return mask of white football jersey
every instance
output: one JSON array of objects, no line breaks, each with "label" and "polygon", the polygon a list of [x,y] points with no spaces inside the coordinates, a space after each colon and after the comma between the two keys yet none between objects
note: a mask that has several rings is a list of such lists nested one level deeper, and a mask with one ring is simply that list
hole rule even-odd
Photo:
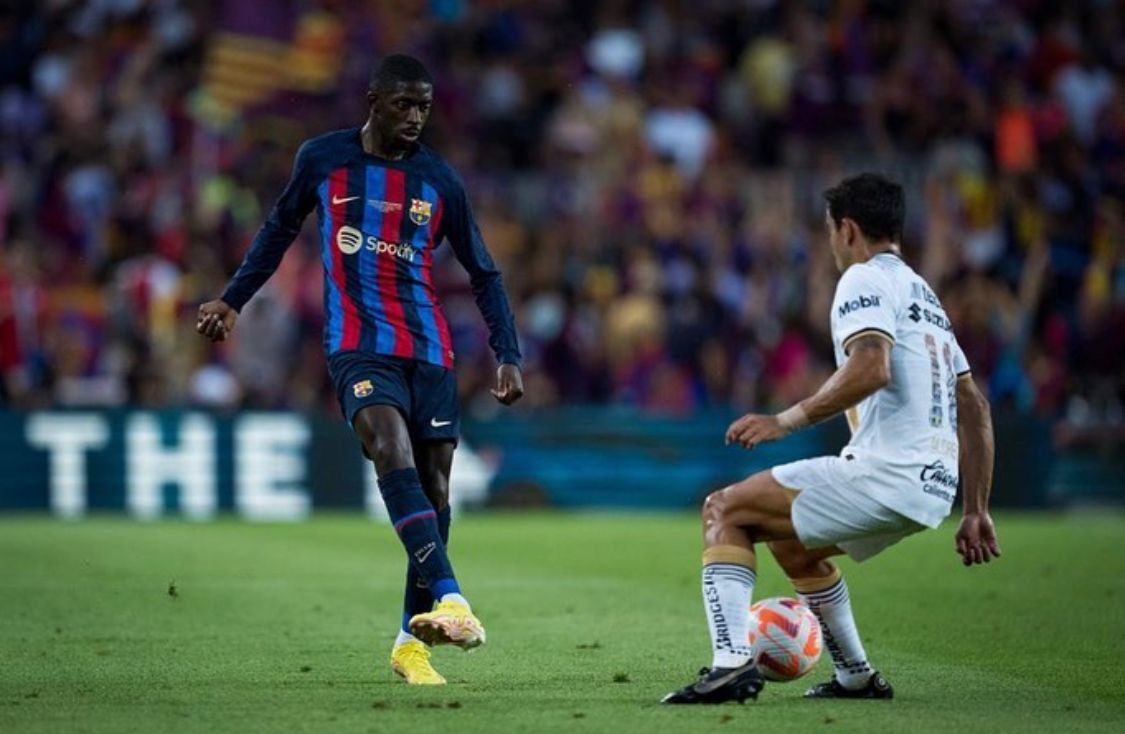
[{"label": "white football jersey", "polygon": [[857,483],[884,505],[924,525],[935,527],[948,515],[958,487],[957,380],[970,370],[940,301],[924,280],[897,256],[883,252],[867,262],[850,266],[839,280],[832,308],[831,323],[837,365],[844,364],[850,344],[861,335],[876,334],[892,341],[890,383],[846,412],[853,436],[841,454],[845,460],[857,461]]}]

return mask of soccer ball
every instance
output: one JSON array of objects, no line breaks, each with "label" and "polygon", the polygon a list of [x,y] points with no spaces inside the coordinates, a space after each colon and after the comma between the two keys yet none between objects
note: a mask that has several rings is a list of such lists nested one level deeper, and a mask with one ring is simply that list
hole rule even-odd
[{"label": "soccer ball", "polygon": [[822,650],[822,636],[818,620],[807,607],[795,599],[778,597],[761,600],[750,607],[749,641],[753,649],[758,666],[765,678],[772,681],[791,681],[808,673],[818,663]]}]

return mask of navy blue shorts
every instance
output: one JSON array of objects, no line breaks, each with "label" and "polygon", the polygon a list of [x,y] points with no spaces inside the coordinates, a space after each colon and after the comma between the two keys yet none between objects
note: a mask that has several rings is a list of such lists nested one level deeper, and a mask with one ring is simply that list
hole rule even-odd
[{"label": "navy blue shorts", "polygon": [[415,360],[357,351],[347,351],[334,354],[328,358],[328,367],[345,419],[352,426],[356,415],[363,408],[373,405],[388,405],[397,408],[404,417],[411,439],[430,441],[457,441],[459,434],[459,410],[455,372],[441,366]]}]

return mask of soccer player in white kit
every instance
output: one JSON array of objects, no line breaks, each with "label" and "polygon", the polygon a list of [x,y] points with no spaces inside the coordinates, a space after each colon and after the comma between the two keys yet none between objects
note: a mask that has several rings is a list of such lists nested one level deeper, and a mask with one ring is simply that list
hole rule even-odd
[{"label": "soccer player in white kit", "polygon": [[818,618],[835,668],[834,678],[807,691],[807,698],[893,698],[892,686],[868,662],[851,610],[846,583],[830,557],[846,553],[857,561],[866,560],[907,536],[939,525],[949,513],[960,483],[965,511],[956,535],[956,549],[966,566],[985,562],[1001,554],[988,508],[995,453],[989,405],[971,378],[970,369],[943,308],[929,285],[900,258],[899,242],[905,213],[902,186],[878,175],[864,174],[847,179],[826,192],[828,238],[841,275],[832,305],[831,324],[838,369],[815,394],[777,415],[747,414],[730,425],[725,440],[750,449],[845,412],[853,435],[839,456],[818,457],[776,467],[709,495],[703,506],[703,597],[712,640],[713,662],[695,682],[664,697],[664,703],[718,703],[756,697],[765,683],[754,663],[748,639],[749,609],[756,571],[755,544],[765,542],[803,601]]}]

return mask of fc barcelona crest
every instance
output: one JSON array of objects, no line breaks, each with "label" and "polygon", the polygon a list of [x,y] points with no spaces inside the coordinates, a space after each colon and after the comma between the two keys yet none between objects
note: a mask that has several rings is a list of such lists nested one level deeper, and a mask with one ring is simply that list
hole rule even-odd
[{"label": "fc barcelona crest", "polygon": [[367,397],[373,393],[373,386],[371,380],[364,380],[353,384],[353,392],[356,398],[363,398]]},{"label": "fc barcelona crest", "polygon": [[426,224],[430,221],[432,214],[432,203],[428,201],[417,199],[412,199],[409,214],[411,221],[420,227]]}]

